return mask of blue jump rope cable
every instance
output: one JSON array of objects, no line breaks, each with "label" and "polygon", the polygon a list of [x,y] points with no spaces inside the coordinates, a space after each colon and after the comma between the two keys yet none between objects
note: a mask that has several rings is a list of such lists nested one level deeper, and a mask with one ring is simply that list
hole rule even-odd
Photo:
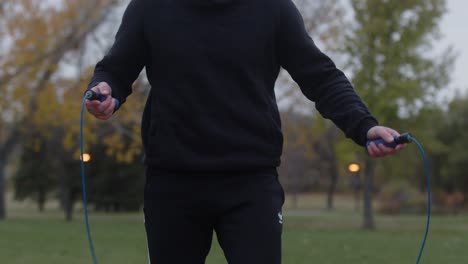
[{"label": "blue jump rope cable", "polygon": [[424,161],[424,166],[426,174],[427,180],[427,219],[426,228],[423,241],[420,250],[416,263],[417,264],[419,264],[422,256],[427,239],[429,231],[430,226],[431,214],[431,204],[432,206],[431,197],[431,181],[429,165],[427,158],[427,157],[422,146],[414,137],[410,136],[409,137],[409,141],[415,143],[419,150]]},{"label": "blue jump rope cable", "polygon": [[[425,233],[417,259],[416,264],[419,264],[423,254],[429,231],[431,216],[431,185],[429,165],[426,155],[422,146],[416,139],[409,134],[403,134],[397,138],[396,136],[393,144],[386,143],[381,139],[370,141],[367,143],[374,142],[377,144],[384,144],[390,147],[394,147],[398,144],[412,142],[416,144],[424,161],[424,165],[427,179],[427,220]],[[81,158],[81,167],[82,189],[83,205],[86,229],[89,246],[93,261],[94,264],[98,264],[90,229],[88,214],[86,191],[86,182],[84,160]],[[83,99],[81,108],[80,121],[80,157],[82,157],[84,152],[83,141],[83,129],[84,113],[85,103],[87,99],[92,100],[98,100],[103,101],[106,97],[88,90]],[[116,109],[120,103],[116,100]]]},{"label": "blue jump rope cable", "polygon": [[85,221],[86,228],[87,232],[87,236],[89,244],[89,246],[93,261],[94,264],[98,264],[97,258],[95,252],[94,246],[91,234],[88,216],[87,200],[86,191],[86,184],[85,169],[83,155],[84,151],[83,142],[83,130],[84,112],[85,104],[87,97],[85,96],[83,100],[81,108],[80,121],[80,149],[81,165],[82,191],[83,205]]}]

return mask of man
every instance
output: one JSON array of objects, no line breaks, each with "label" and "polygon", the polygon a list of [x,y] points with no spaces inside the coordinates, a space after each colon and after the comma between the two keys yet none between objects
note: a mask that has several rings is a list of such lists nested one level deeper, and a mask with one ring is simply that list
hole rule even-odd
[{"label": "man", "polygon": [[[305,96],[316,103],[316,107],[323,116],[332,120],[349,137],[362,146],[369,139],[381,138],[390,143],[397,134],[396,130],[380,126],[361,100],[344,74],[336,68],[333,62],[317,48],[305,30],[302,18],[292,0],[132,0],[127,9],[113,46],[104,59],[97,64],[94,75],[88,88],[108,96],[104,102],[88,101],[86,105],[89,112],[98,118],[105,120],[111,117],[115,109],[115,98],[122,104],[131,92],[131,85],[145,66],[151,88],[143,115],[142,130],[147,182],[145,187],[144,210],[150,261],[161,264],[203,264],[210,248],[214,230],[229,264],[273,264],[281,262],[281,247],[283,191],[278,181],[276,169],[280,162],[283,141],[279,115],[273,88],[280,68],[284,67],[299,85]],[[392,149],[372,144],[368,147],[369,156],[379,157],[398,152],[403,146]]]}]

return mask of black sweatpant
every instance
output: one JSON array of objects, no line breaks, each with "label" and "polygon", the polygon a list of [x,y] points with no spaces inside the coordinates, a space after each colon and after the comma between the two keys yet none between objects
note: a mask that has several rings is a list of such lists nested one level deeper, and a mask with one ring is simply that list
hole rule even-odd
[{"label": "black sweatpant", "polygon": [[203,264],[210,249],[214,230],[229,264],[277,264],[281,263],[282,206],[284,202],[284,192],[278,180],[278,175],[275,169],[265,170],[259,172],[225,173],[177,173],[147,168],[144,205],[145,222],[150,260],[151,264]]}]

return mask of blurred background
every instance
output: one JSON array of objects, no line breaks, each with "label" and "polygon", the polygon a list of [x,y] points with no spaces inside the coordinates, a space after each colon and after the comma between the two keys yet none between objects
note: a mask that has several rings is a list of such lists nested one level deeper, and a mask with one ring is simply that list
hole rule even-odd
[{"label": "blurred background", "polygon": [[[0,263],[91,263],[82,216],[79,142],[79,112],[83,95],[95,65],[111,46],[128,0],[0,0]],[[468,60],[467,1],[459,0],[296,0],[310,34],[318,46],[331,57],[352,81],[356,89],[381,124],[412,133],[423,144],[428,156],[432,177],[434,221],[423,263],[468,263],[468,179],[465,167],[468,163]],[[287,195],[285,206],[284,263],[411,263],[417,255],[425,227],[427,185],[422,160],[415,146],[410,145],[398,156],[375,160],[369,159],[364,149],[351,142],[330,122],[321,117],[286,72],[281,72],[276,89],[281,112],[285,142],[279,176]],[[144,179],[140,127],[143,106],[150,87],[143,73],[134,85],[134,91],[120,111],[108,122],[97,121],[87,114],[84,127],[89,201],[92,227],[99,258],[106,263],[142,263],[147,262],[142,210]],[[216,242],[207,263],[226,263]]]}]

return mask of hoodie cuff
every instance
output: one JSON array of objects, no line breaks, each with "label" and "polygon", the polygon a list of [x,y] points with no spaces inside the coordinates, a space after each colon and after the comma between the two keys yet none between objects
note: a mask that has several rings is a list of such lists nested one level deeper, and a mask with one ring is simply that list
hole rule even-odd
[{"label": "hoodie cuff", "polygon": [[365,146],[367,142],[367,134],[368,132],[371,128],[379,125],[378,121],[373,117],[369,117],[367,118],[362,120],[359,125],[357,138],[355,139],[356,143],[362,146]]}]

